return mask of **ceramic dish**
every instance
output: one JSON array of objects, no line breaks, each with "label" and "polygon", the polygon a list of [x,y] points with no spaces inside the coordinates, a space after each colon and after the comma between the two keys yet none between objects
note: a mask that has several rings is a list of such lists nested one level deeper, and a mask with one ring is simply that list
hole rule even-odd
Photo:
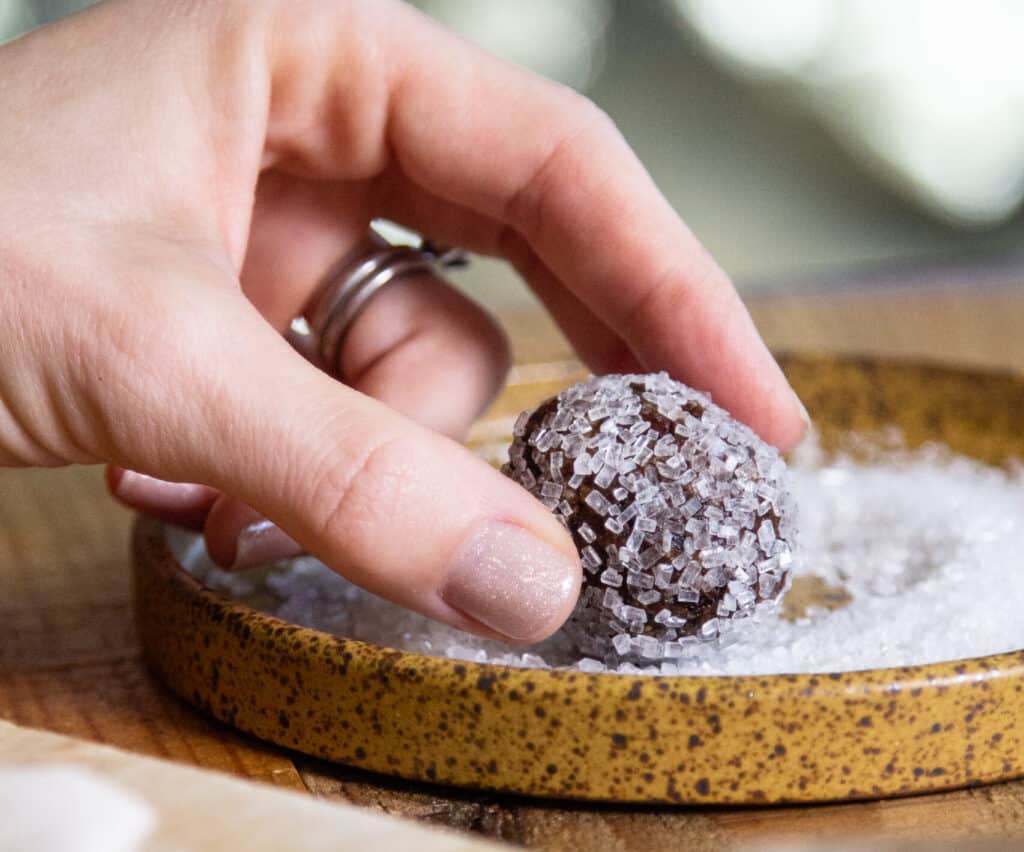
[{"label": "ceramic dish", "polygon": [[[653,803],[767,803],[876,798],[980,784],[1024,775],[1024,651],[914,667],[820,674],[729,677],[656,677],[509,668],[399,652],[287,624],[205,589],[178,564],[157,521],[141,518],[134,532],[135,595],[139,630],[151,668],[171,689],[208,714],[253,735],[311,755],[404,778],[545,797]],[[895,425],[910,446],[937,440],[959,453],[998,465],[1024,456],[1024,381],[1019,376],[904,363],[802,356],[783,359],[785,370],[813,416],[827,450],[851,432],[871,434]],[[517,386],[498,404],[492,421],[539,400],[570,376]]]}]

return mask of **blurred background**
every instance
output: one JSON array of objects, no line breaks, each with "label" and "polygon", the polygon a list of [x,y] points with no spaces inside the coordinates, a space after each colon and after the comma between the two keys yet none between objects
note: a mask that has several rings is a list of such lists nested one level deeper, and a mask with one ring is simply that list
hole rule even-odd
[{"label": "blurred background", "polygon": [[[841,286],[852,281],[889,280],[894,270],[932,266],[995,270],[996,277],[1011,278],[1024,266],[1024,76],[1024,4],[1008,0],[772,0],[418,0],[419,8],[490,50],[585,92],[613,117],[675,207],[745,292],[781,286]],[[527,307],[531,299],[514,275],[500,264],[480,262],[462,276],[466,286],[500,311]],[[0,41],[87,4],[84,0],[0,0]]]}]

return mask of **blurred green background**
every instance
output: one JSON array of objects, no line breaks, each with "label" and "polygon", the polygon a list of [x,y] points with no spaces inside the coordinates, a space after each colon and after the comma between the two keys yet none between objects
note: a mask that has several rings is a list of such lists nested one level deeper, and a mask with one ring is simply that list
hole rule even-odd
[{"label": "blurred green background", "polygon": [[[1016,212],[995,225],[965,227],[936,216],[848,153],[809,111],[798,109],[774,87],[741,77],[713,58],[679,15],[678,4],[656,0],[422,0],[418,5],[455,29],[514,60],[581,88],[614,118],[671,202],[743,290],[836,279],[835,271],[866,264],[1006,257],[1013,263],[1018,246],[1024,248],[1024,218]],[[529,298],[515,276],[499,264],[482,262],[463,275],[467,286],[496,308],[527,305]],[[0,38],[11,36],[84,4],[70,0],[0,0]]]}]

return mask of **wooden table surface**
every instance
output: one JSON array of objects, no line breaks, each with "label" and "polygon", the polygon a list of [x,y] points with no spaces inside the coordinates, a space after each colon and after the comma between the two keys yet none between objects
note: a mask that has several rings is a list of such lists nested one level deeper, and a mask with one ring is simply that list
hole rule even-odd
[{"label": "wooden table surface", "polygon": [[[0,470],[0,718],[242,776],[278,786],[484,834],[539,849],[566,850],[716,849],[788,838],[836,837],[851,833],[948,840],[954,845],[968,836],[1024,834],[1024,781],[960,792],[880,802],[762,809],[653,809],[530,801],[409,784],[327,764],[260,743],[205,718],[156,684],[143,665],[131,618],[128,537],[131,516],[105,497],[98,468],[73,468],[57,470]],[[920,356],[955,362],[1024,368],[1024,287],[944,285],[853,287],[837,295],[811,291],[758,297],[750,305],[768,342],[778,349],[819,349]],[[532,315],[508,318],[518,363],[556,362],[571,357],[563,341],[546,322]],[[522,367],[512,375],[527,376],[532,368]]]}]

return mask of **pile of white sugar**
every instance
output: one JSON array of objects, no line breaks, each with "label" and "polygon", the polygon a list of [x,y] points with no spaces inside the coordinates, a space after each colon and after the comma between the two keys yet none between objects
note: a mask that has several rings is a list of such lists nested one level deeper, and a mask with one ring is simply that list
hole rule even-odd
[{"label": "pile of white sugar", "polygon": [[[793,576],[818,578],[847,602],[835,610],[813,607],[795,621],[784,620],[781,610],[741,621],[720,642],[697,645],[689,658],[644,668],[626,663],[612,670],[625,673],[720,675],[826,672],[913,665],[1024,649],[1024,471],[995,468],[930,447],[915,451],[887,454],[868,464],[842,459],[823,464],[813,458],[798,459],[792,470],[800,533]],[[608,670],[601,660],[581,658],[561,635],[526,649],[478,639],[413,614],[357,588],[309,557],[238,575],[216,570],[203,556],[201,543],[175,532],[174,547],[185,564],[205,585],[293,623],[393,648],[465,660],[531,667],[562,667],[593,671]]]}]

